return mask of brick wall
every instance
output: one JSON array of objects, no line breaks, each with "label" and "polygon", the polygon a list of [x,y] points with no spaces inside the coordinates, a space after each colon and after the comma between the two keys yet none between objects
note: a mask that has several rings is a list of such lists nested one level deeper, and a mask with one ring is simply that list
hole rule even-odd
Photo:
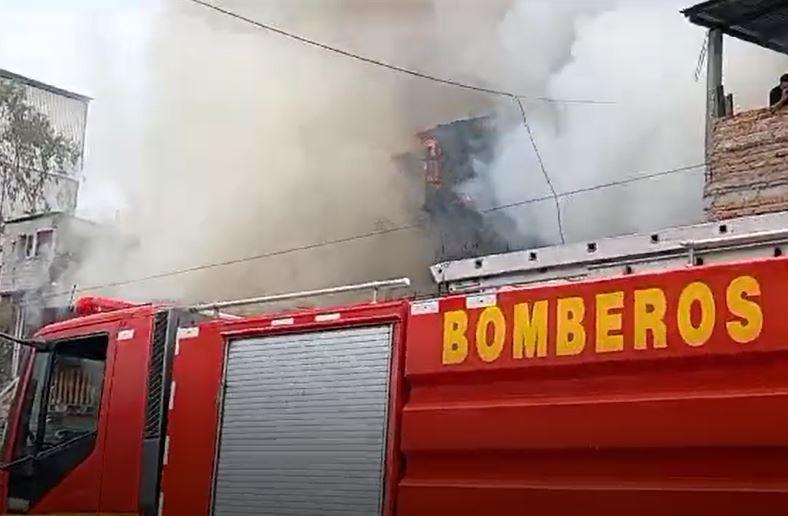
[{"label": "brick wall", "polygon": [[788,107],[773,113],[767,109],[748,111],[714,121],[712,140],[708,155],[709,165],[704,194],[708,216],[713,220],[778,211],[788,210]]}]

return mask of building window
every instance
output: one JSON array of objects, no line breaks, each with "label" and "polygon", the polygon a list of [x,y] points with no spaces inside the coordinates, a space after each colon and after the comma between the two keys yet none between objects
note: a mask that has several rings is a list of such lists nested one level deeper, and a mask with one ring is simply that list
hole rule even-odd
[{"label": "building window", "polygon": [[35,245],[35,256],[49,256],[52,251],[54,231],[50,229],[37,231]]},{"label": "building window", "polygon": [[13,244],[13,247],[18,259],[28,259],[41,256],[49,256],[53,250],[54,242],[54,229],[41,229],[32,234],[21,234]]},{"label": "building window", "polygon": [[19,259],[32,258],[34,251],[34,243],[35,239],[34,235],[30,234],[21,234],[18,238],[18,246],[17,244],[18,257]]}]

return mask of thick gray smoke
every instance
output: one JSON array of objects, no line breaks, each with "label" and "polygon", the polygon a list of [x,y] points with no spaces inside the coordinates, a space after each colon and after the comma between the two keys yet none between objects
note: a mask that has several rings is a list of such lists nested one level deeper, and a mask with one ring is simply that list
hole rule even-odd
[{"label": "thick gray smoke", "polygon": [[[415,146],[414,133],[442,122],[495,111],[507,126],[488,182],[464,185],[489,207],[545,195],[546,186],[512,100],[459,90],[398,74],[307,47],[220,16],[184,0],[120,1],[82,0],[65,9],[60,1],[20,1],[0,9],[11,30],[0,35],[0,65],[95,96],[90,112],[86,172],[80,211],[116,223],[121,233],[137,241],[136,248],[105,246],[86,263],[76,281],[81,285],[98,284],[371,232],[418,221],[422,196],[420,185],[403,175],[391,157]],[[686,2],[658,0],[533,0],[287,1],[216,0],[222,7],[367,55],[440,75],[528,95],[611,100],[613,105],[560,104],[526,100],[530,120],[548,172],[559,192],[702,161],[704,85],[691,79],[704,32],[688,24],[678,12]],[[410,230],[122,287],[118,294],[142,298],[214,299],[408,275],[426,289],[430,252],[424,233]],[[573,240],[689,221],[701,217],[701,175],[695,172],[563,200],[566,237]],[[730,43],[725,79],[743,107],[760,105],[785,62],[751,45]],[[557,241],[554,207],[548,201],[508,211],[521,233],[549,242]]]}]

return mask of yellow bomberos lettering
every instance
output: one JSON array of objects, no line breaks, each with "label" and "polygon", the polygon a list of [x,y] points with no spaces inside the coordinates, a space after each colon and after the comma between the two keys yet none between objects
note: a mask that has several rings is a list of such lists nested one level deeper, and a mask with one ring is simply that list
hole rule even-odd
[{"label": "yellow bomberos lettering", "polygon": [[534,303],[531,310],[529,303],[522,303],[514,305],[513,340],[512,356],[516,359],[542,357],[547,356],[548,318],[548,303],[545,299]]},{"label": "yellow bomberos lettering", "polygon": [[[680,294],[677,312],[677,321],[679,332],[685,342],[692,347],[698,347],[703,345],[708,341],[712,334],[715,322],[715,303],[711,289],[705,283],[697,281],[686,286]],[[699,305],[700,320],[696,327],[692,320],[692,308],[695,303]]]},{"label": "yellow bomberos lettering", "polygon": [[[601,353],[610,352],[623,351],[624,347],[624,339],[622,333],[613,333],[622,331],[623,320],[622,311],[624,304],[624,292],[611,292],[605,293],[597,294],[595,303],[596,307],[596,330],[595,347],[596,351]],[[615,313],[614,310],[620,310]]]},{"label": "yellow bomberos lettering", "polygon": [[[484,309],[480,314],[476,329],[476,347],[479,357],[486,362],[491,362],[497,359],[500,355],[503,349],[506,329],[506,323],[501,309],[496,306],[491,306]],[[492,328],[492,337],[491,339],[489,333],[488,328]]]},{"label": "yellow bomberos lettering", "polygon": [[726,291],[726,299],[728,310],[739,319],[726,323],[726,328],[731,339],[739,343],[748,343],[759,337],[763,328],[763,316],[760,304],[748,298],[761,296],[760,286],[757,280],[750,276],[741,276],[734,279],[729,285]]},{"label": "yellow bomberos lettering", "polygon": [[462,363],[467,357],[468,353],[468,341],[466,336],[466,332],[468,324],[468,317],[467,313],[461,310],[444,312],[443,329],[443,344],[442,363],[446,365]]},{"label": "yellow bomberos lettering", "polygon": [[[557,297],[547,289],[507,292],[502,295],[502,304],[443,313],[443,334],[442,363],[447,366],[467,363],[470,354],[476,353],[473,364],[516,361],[526,359],[551,359],[581,355],[585,353],[621,353],[620,358],[635,350],[645,351],[665,349],[670,344],[673,350],[681,353],[681,348],[715,347],[712,352],[732,343],[746,344],[756,341],[766,329],[762,287],[753,275],[740,275],[724,284],[716,276],[711,282],[695,281],[684,285],[678,296],[674,292],[674,277],[656,278],[665,282],[666,288],[622,289],[610,292],[587,293],[580,297]],[[595,304],[586,321],[586,302]],[[604,288],[616,283],[599,283]],[[531,299],[534,294],[548,299]],[[716,330],[718,339],[711,342]],[[718,304],[721,308],[718,322]]]},{"label": "yellow bomberos lettering", "polygon": [[648,334],[652,335],[652,347],[656,349],[667,347],[667,328],[664,320],[667,306],[665,294],[660,288],[639,289],[634,292],[634,348],[638,350],[645,350],[648,346]]},{"label": "yellow bomberos lettering", "polygon": [[557,301],[556,314],[556,355],[560,356],[575,355],[580,354],[585,347],[586,335],[582,322],[585,314],[585,307],[583,299],[579,297],[562,298]]}]

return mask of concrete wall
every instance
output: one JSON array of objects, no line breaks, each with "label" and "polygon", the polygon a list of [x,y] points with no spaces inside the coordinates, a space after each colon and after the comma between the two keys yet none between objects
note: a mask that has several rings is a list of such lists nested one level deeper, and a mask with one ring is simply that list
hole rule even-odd
[{"label": "concrete wall", "polygon": [[[82,254],[101,228],[89,222],[64,214],[56,213],[30,217],[8,222],[0,242],[3,252],[3,262],[0,271],[0,294],[9,295],[38,290],[43,291],[51,290],[60,291],[67,289],[68,285],[52,285],[52,281],[56,281],[64,277],[69,269],[79,262]],[[51,247],[47,250],[28,257],[21,247],[22,235],[31,235],[45,229],[52,229],[54,233]]]},{"label": "concrete wall", "polygon": [[59,214],[51,215],[40,216],[18,221],[11,221],[6,225],[2,239],[3,258],[2,269],[0,269],[0,292],[5,293],[37,289],[47,284],[49,275],[48,271],[54,259],[55,254],[53,248],[49,252],[30,257],[25,256],[25,250],[21,248],[20,240],[23,235],[31,235],[41,230],[54,229],[54,240],[58,239]]},{"label": "concrete wall", "polygon": [[704,196],[706,200],[708,217],[713,220],[778,211],[788,210],[788,107],[775,112],[765,109],[749,111],[714,120],[711,147],[708,154],[709,164]]}]

